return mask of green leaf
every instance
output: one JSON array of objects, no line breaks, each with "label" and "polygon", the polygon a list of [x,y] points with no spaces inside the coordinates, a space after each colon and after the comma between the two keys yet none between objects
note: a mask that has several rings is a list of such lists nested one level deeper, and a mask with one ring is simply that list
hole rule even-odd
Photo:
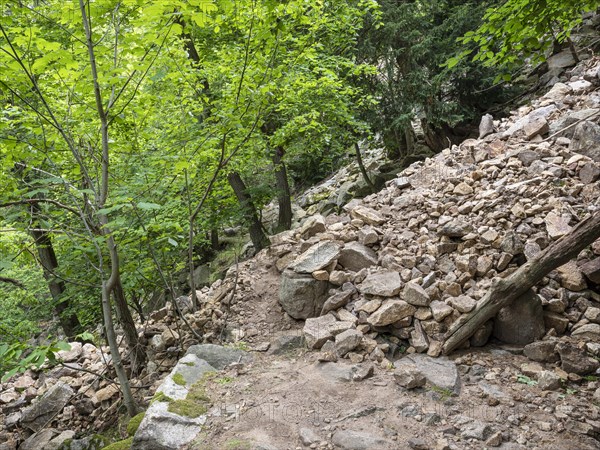
[{"label": "green leaf", "polygon": [[143,202],[139,202],[138,204],[137,202],[137,207],[142,210],[156,210],[161,208],[161,205],[154,203]]}]

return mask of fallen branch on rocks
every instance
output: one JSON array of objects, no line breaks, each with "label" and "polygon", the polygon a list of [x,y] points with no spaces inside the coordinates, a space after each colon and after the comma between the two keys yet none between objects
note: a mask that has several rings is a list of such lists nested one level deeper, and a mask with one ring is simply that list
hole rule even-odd
[{"label": "fallen branch on rocks", "polygon": [[584,121],[588,120],[597,115],[600,114],[600,110],[599,112],[595,112],[565,127],[554,133],[545,139],[544,140],[544,141],[548,141],[553,138],[559,135],[565,131],[574,127],[580,123]]},{"label": "fallen branch on rocks", "polygon": [[543,279],[548,273],[564,264],[578,255],[580,251],[600,238],[600,210],[583,220],[570,232],[551,244],[542,252],[505,279],[496,279],[488,292],[472,312],[462,317],[452,325],[445,337],[445,342],[442,349],[444,354],[448,354],[458,347],[469,338],[487,321],[495,316],[502,308],[507,306]]}]

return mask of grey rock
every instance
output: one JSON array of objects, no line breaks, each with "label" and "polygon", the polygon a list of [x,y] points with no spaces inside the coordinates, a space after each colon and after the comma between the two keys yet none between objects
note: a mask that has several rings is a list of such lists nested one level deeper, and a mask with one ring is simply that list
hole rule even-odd
[{"label": "grey rock", "polygon": [[550,69],[561,68],[559,69],[570,67],[575,65],[576,63],[570,50],[566,49],[552,56],[547,59],[548,68]]},{"label": "grey rock", "polygon": [[338,430],[333,435],[332,440],[333,444],[344,450],[383,450],[391,448],[392,444],[391,442],[377,436],[365,432],[348,430]]},{"label": "grey rock", "polygon": [[335,346],[337,355],[341,357],[345,356],[349,352],[355,349],[361,343],[363,336],[360,332],[355,329],[349,329],[335,336]]},{"label": "grey rock", "polygon": [[340,256],[341,250],[340,245],[332,241],[323,241],[315,244],[298,257],[288,268],[291,269],[300,274],[310,274],[318,270],[322,270],[332,264]]},{"label": "grey rock", "polygon": [[470,345],[473,347],[481,347],[487,344],[491,335],[493,331],[493,321],[488,321],[478,329],[475,332],[470,339]]},{"label": "grey rock", "polygon": [[[206,415],[201,415],[197,417],[187,417],[168,411],[170,402],[164,401],[154,401],[150,405],[134,437],[131,450],[162,450],[179,449],[193,441],[200,432],[206,420]],[[214,372],[215,368],[188,350],[188,354],[180,359],[169,375],[157,389],[157,393],[162,393],[173,400],[185,400],[192,384],[199,380],[208,372]],[[182,374],[186,382],[183,386],[172,379],[177,374]],[[222,358],[220,356],[215,359],[224,367]],[[212,348],[206,352],[209,356],[215,354]],[[195,347],[205,347],[203,346],[191,346]]]},{"label": "grey rock", "polygon": [[416,369],[424,375],[429,383],[443,389],[446,389],[454,393],[459,394],[461,385],[459,374],[456,366],[454,362],[445,357],[434,358],[423,354],[411,354],[399,360],[394,363],[396,368],[401,368]]},{"label": "grey rock", "polygon": [[473,231],[472,225],[466,222],[457,220],[455,221],[445,224],[441,229],[437,230],[439,235],[457,238],[462,237]]},{"label": "grey rock", "polygon": [[402,297],[408,303],[415,306],[429,306],[431,300],[429,296],[425,290],[418,284],[414,282],[408,282],[405,286]]},{"label": "grey rock", "polygon": [[559,342],[556,347],[561,359],[561,368],[569,373],[574,373],[580,375],[586,375],[595,372],[600,366],[598,361],[588,356],[585,350],[581,349],[574,345],[568,342]]},{"label": "grey rock", "polygon": [[588,340],[589,341],[594,341],[598,342],[600,339],[600,325],[596,323],[591,323],[589,324],[585,324],[579,327],[572,331],[571,335],[574,337]]},{"label": "grey rock", "polygon": [[66,406],[71,397],[74,393],[72,388],[66,383],[59,381],[47,391],[44,395],[37,399],[29,406],[23,409],[22,413],[21,424],[25,427],[35,432],[41,430],[52,417]]},{"label": "grey rock", "polygon": [[412,389],[425,386],[426,382],[426,378],[420,371],[415,368],[411,367],[404,366],[396,368],[393,374],[395,381],[401,386],[407,389]]},{"label": "grey rock", "polygon": [[451,306],[448,305],[444,302],[435,300],[431,302],[430,306],[431,312],[432,310],[433,317],[436,321],[441,322],[445,318],[451,314],[453,310]]},{"label": "grey rock", "polygon": [[19,446],[19,450],[34,450],[47,449],[50,442],[53,438],[59,434],[57,430],[53,428],[47,428],[39,431],[30,436]]},{"label": "grey rock", "polygon": [[56,355],[57,359],[66,362],[72,362],[77,360],[82,354],[82,343],[78,342],[69,342],[70,350],[65,350],[59,351]]},{"label": "grey rock", "polygon": [[569,224],[569,218],[565,216],[560,216],[554,212],[549,212],[546,216],[544,220],[548,234],[551,239],[557,239],[569,233],[572,228]]},{"label": "grey rock", "polygon": [[561,379],[555,372],[544,370],[538,376],[538,387],[543,390],[557,390],[561,388]]},{"label": "grey rock", "polygon": [[322,363],[318,363],[317,367],[321,372],[323,376],[336,382],[344,382],[359,381],[369,376],[373,371],[373,366],[369,363],[364,363],[357,365],[352,365],[341,362],[326,362]]},{"label": "grey rock", "polygon": [[472,311],[478,303],[474,299],[466,295],[461,295],[461,296],[450,298],[448,301],[453,308],[462,313],[468,313]]},{"label": "grey rock", "polygon": [[410,345],[415,349],[417,353],[421,353],[426,351],[429,347],[429,340],[423,329],[419,320],[415,318],[414,323],[414,329],[411,333],[411,336],[409,340]]},{"label": "grey rock", "polygon": [[326,226],[324,217],[320,214],[316,214],[309,217],[301,226],[299,231],[301,236],[305,238],[309,238],[315,235],[326,231]]},{"label": "grey rock", "polygon": [[547,120],[543,117],[539,117],[530,121],[524,125],[523,130],[527,139],[529,140],[533,139],[536,135],[542,135],[548,133],[549,127]]},{"label": "grey rock", "polygon": [[553,340],[547,340],[545,341],[539,341],[533,342],[527,345],[523,348],[523,352],[526,357],[533,361],[540,362],[554,362],[558,361],[559,357],[556,351],[556,342]]},{"label": "grey rock", "polygon": [[339,291],[327,299],[322,308],[320,315],[324,315],[331,311],[336,310],[347,304],[353,293],[353,291]]},{"label": "grey rock", "polygon": [[354,327],[354,322],[347,322],[337,321],[335,317],[331,314],[327,314],[327,315],[315,318],[310,318],[306,320],[303,330],[304,337],[308,348],[313,349],[318,349],[322,347],[325,342],[331,339],[336,335],[342,332]]},{"label": "grey rock", "polygon": [[387,272],[378,272],[368,275],[359,287],[359,290],[364,294],[381,296],[386,297],[391,297],[397,295],[400,291],[402,287],[402,282],[399,274],[396,272],[385,271]]},{"label": "grey rock", "polygon": [[284,310],[292,317],[296,319],[305,319],[316,316],[320,313],[327,298],[329,285],[328,281],[317,280],[309,275],[300,275],[290,270],[286,270],[282,273],[279,294],[279,302]]},{"label": "grey rock", "polygon": [[[190,346],[185,355],[194,355],[198,358],[207,362],[211,366],[218,370],[224,369],[224,368],[233,363],[251,363],[254,357],[249,353],[242,350],[213,344],[200,344]],[[199,370],[196,367],[194,371]],[[196,363],[197,365],[201,363]]]},{"label": "grey rock", "polygon": [[285,354],[291,351],[304,347],[305,343],[304,336],[299,334],[295,334],[293,335],[286,335],[280,336],[271,342],[269,353],[275,355],[280,355]]},{"label": "grey rock", "polygon": [[466,439],[470,439],[485,440],[491,435],[492,431],[491,427],[487,424],[483,422],[476,420],[465,425],[461,432],[461,436]]},{"label": "grey rock", "polygon": [[581,272],[591,281],[596,284],[600,284],[600,258],[596,258],[581,265],[580,268]]},{"label": "grey rock", "polygon": [[494,131],[493,116],[490,114],[485,114],[481,119],[479,126],[479,139],[481,139],[488,135],[493,133]]},{"label": "grey rock", "polygon": [[594,122],[588,121],[584,121],[576,126],[574,134],[569,147],[571,151],[582,154],[589,157],[596,162],[600,162],[600,126]]},{"label": "grey rock", "polygon": [[498,339],[509,344],[518,344],[522,345],[531,343],[541,338],[545,332],[542,304],[538,295],[529,290],[510,305],[501,309],[498,313],[494,322],[494,328],[493,335]]},{"label": "grey rock", "polygon": [[575,131],[575,127],[568,127],[582,120],[589,118],[600,111],[600,109],[594,108],[589,108],[571,112],[562,116],[562,117],[555,121],[550,126],[550,134],[557,134],[557,136],[565,137],[571,139]]},{"label": "grey rock", "polygon": [[416,310],[415,306],[409,305],[406,301],[391,299],[383,302],[381,306],[367,319],[368,323],[374,326],[386,326],[405,318],[413,315]]},{"label": "grey rock", "polygon": [[590,184],[596,182],[600,177],[600,167],[596,164],[592,162],[587,162],[589,163],[584,164],[579,171],[579,177],[583,183]]},{"label": "grey rock", "polygon": [[517,255],[523,252],[524,248],[524,244],[519,237],[518,234],[513,231],[508,231],[505,236],[501,243],[500,247],[503,252],[514,255]]},{"label": "grey rock", "polygon": [[344,246],[339,257],[338,261],[345,269],[357,272],[364,268],[367,268],[377,264],[377,254],[370,248],[358,242],[350,242]]},{"label": "grey rock", "polygon": [[360,205],[354,208],[350,211],[351,217],[362,220],[365,223],[372,225],[379,225],[384,224],[385,220],[376,210]]}]

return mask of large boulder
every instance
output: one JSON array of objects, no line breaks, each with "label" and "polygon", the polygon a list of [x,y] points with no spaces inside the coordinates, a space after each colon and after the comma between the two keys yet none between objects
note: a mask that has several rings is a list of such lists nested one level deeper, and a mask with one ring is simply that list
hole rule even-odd
[{"label": "large boulder", "polygon": [[251,354],[242,350],[213,344],[191,345],[185,354],[188,355],[193,354],[198,358],[205,361],[213,367],[219,370],[221,370],[233,363],[239,363],[237,362],[248,363],[254,359]]},{"label": "large boulder", "polygon": [[584,121],[576,126],[572,140],[569,147],[571,151],[579,153],[589,157],[595,161],[600,163],[600,125],[590,121]]},{"label": "large boulder", "polygon": [[495,320],[493,334],[499,340],[506,343],[524,345],[535,341],[541,339],[545,332],[544,318],[541,300],[538,295],[530,290],[518,298],[510,305],[501,309],[498,313]]},{"label": "large boulder", "polygon": [[69,401],[71,397],[74,393],[72,388],[66,383],[60,381],[53,386],[41,397],[37,399],[28,407],[24,409],[22,413],[21,424],[25,427],[35,432],[41,430],[52,417],[63,409]]},{"label": "large boulder", "polygon": [[411,354],[395,362],[394,365],[397,371],[405,371],[415,370],[421,373],[427,380],[431,384],[438,387],[459,395],[461,386],[458,370],[454,362],[445,357],[434,358],[423,354]]},{"label": "large boulder", "polygon": [[318,316],[321,311],[328,296],[329,282],[315,279],[310,275],[298,274],[290,270],[286,270],[282,273],[279,294],[279,302],[286,313],[295,319],[305,319]]},{"label": "large boulder", "polygon": [[203,395],[198,394],[201,385],[200,381],[206,373],[215,371],[214,367],[193,354],[187,354],[177,364],[158,389],[154,399],[147,410],[141,423],[135,434],[131,448],[133,450],[173,450],[181,448],[191,442],[200,432],[206,420],[206,412],[207,406],[202,399]]}]

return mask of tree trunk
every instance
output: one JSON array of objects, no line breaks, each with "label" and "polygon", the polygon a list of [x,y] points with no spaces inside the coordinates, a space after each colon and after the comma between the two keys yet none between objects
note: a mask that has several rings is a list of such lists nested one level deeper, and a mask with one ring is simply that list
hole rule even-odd
[{"label": "tree trunk", "polygon": [[244,216],[249,224],[249,229],[250,237],[257,253],[258,252],[269,245],[269,240],[265,234],[257,213],[256,208],[252,201],[251,197],[247,190],[247,188],[238,172],[232,172],[228,174],[228,181],[234,192],[242,208]]},{"label": "tree trunk", "polygon": [[139,340],[134,321],[127,303],[122,283],[120,278],[117,278],[113,292],[120,324],[123,329],[125,338],[130,354],[131,369],[132,373],[136,375],[140,373],[146,361],[146,354],[144,349]]},{"label": "tree trunk", "polygon": [[448,331],[442,353],[447,354],[457,348],[488,320],[494,317],[500,309],[511,304],[514,300],[523,294],[540,281],[550,272],[559,267],[578,255],[580,251],[597,240],[600,236],[600,210],[581,222],[568,234],[551,244],[542,252],[505,279],[496,279],[492,285],[490,290],[478,304],[474,311],[460,318]]},{"label": "tree trunk", "polygon": [[284,150],[280,145],[272,151],[272,161],[274,165],[276,182],[278,205],[279,209],[277,230],[280,232],[291,229],[293,215],[292,211],[291,196],[286,167],[283,161]]},{"label": "tree trunk", "polygon": [[[54,273],[58,266],[58,262],[51,240],[50,236],[47,232],[37,229],[31,231],[42,267],[44,276],[47,281],[50,292],[55,304],[54,308],[62,328],[68,338],[72,339],[78,334],[82,332],[82,327],[76,315],[72,312],[67,312],[69,307],[69,303],[67,299],[61,299],[65,290],[65,285],[63,281],[57,279]],[[32,205],[33,210],[37,209],[38,205]]]},{"label": "tree trunk", "polygon": [[220,246],[218,229],[214,228],[212,228],[210,232],[211,249],[215,252],[219,250]]},{"label": "tree trunk", "polygon": [[374,185],[370,179],[364,166],[361,153],[360,147],[358,143],[354,144],[356,154],[357,162],[358,165],[364,180],[370,188],[372,193],[376,191],[376,190]]}]

